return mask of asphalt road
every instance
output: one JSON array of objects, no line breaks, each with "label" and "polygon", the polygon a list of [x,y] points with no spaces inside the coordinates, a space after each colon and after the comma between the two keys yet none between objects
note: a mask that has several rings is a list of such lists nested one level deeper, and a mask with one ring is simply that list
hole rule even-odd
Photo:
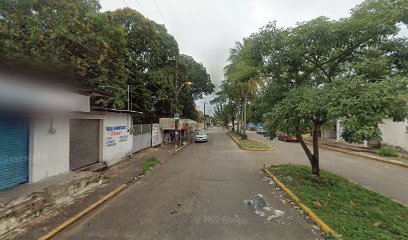
[{"label": "asphalt road", "polygon": [[[318,239],[320,234],[309,220],[305,218],[290,204],[284,202],[285,197],[273,184],[264,178],[260,171],[263,162],[252,158],[248,152],[241,151],[222,130],[216,129],[210,131],[208,143],[192,144],[152,171],[139,182],[132,185],[117,196],[64,231],[56,236],[55,239],[235,239]],[[258,193],[262,195],[269,205],[256,212],[244,201],[254,198]]]},{"label": "asphalt road", "polygon": [[[325,169],[349,179],[377,192],[406,204],[408,204],[408,169],[403,167],[376,161],[369,159],[320,148],[320,164],[321,168]],[[249,138],[253,138],[267,143],[273,146],[277,149],[275,153],[259,152],[253,152],[249,153],[250,157],[258,161],[262,161],[270,164],[287,163],[309,165],[307,158],[299,143],[288,143],[276,140],[270,141],[266,138],[253,132],[248,132]]]}]

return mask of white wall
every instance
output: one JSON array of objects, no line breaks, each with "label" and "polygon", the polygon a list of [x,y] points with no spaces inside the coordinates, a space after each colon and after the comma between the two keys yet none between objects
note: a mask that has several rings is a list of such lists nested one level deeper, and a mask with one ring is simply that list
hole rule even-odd
[{"label": "white wall", "polygon": [[69,171],[69,119],[65,116],[53,116],[53,126],[56,131],[53,135],[49,131],[51,123],[51,116],[44,116],[34,116],[31,122],[30,152],[30,182],[35,182],[47,177],[55,175]]},{"label": "white wall", "polygon": [[[132,124],[131,115],[127,113],[109,112],[99,111],[97,112],[96,111],[89,113],[79,113],[75,114],[70,118],[83,119],[101,119],[100,126],[100,160],[106,162],[108,166],[110,166],[122,160],[123,156],[124,157],[132,151],[132,134],[131,136],[130,131]],[[125,127],[125,129],[118,129],[118,127]]]},{"label": "white wall", "polygon": [[340,120],[337,120],[336,125],[336,141],[338,142],[342,140],[343,140],[341,136],[343,131],[343,127]]},{"label": "white wall", "polygon": [[[108,166],[112,165],[122,160],[123,157],[132,152],[132,135],[130,134],[130,130],[132,125],[131,118],[130,114],[120,113],[106,113],[103,122],[103,161],[107,162]],[[121,129],[117,127],[125,127],[125,129]]]},{"label": "white wall", "polygon": [[384,119],[384,123],[379,125],[382,135],[382,139],[381,143],[383,143],[391,145],[400,147],[407,151],[408,151],[408,122],[407,120],[403,122],[393,122],[392,119]]},{"label": "white wall", "polygon": [[321,134],[321,138],[324,139],[330,138],[331,139],[335,139],[338,137],[336,136],[337,132],[335,130],[331,129],[322,129]]},{"label": "white wall", "polygon": [[[69,171],[69,153],[70,119],[100,119],[100,161],[105,161],[110,166],[120,161],[128,154],[132,152],[132,136],[129,131],[132,125],[130,114],[123,113],[103,112],[93,112],[88,114],[82,113],[75,113],[67,115],[52,115],[42,114],[39,116],[33,116],[31,121],[30,132],[30,171],[29,169],[30,182],[36,182],[47,177],[63,173]],[[53,126],[56,132],[52,135],[49,131],[51,123],[51,115],[53,119]]]}]

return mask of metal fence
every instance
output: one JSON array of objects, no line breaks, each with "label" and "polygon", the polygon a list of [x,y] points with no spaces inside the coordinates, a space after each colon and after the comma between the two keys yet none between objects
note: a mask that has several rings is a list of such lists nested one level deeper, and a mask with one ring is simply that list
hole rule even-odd
[{"label": "metal fence", "polygon": [[133,140],[132,151],[135,152],[151,147],[152,134],[151,131],[151,124],[140,124],[138,125],[133,125]]}]

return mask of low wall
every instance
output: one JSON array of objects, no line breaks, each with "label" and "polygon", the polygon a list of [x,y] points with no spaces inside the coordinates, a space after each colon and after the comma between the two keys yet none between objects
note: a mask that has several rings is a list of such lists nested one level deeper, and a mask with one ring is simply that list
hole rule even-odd
[{"label": "low wall", "polygon": [[381,143],[383,143],[395,146],[400,147],[406,151],[408,151],[408,122],[407,120],[403,122],[393,122],[392,119],[385,119],[383,124],[380,124],[379,126],[381,130],[382,135],[382,139]]}]

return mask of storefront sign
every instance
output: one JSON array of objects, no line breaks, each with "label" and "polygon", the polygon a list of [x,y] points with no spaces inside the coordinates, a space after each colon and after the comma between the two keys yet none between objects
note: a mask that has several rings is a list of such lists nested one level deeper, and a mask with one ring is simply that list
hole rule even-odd
[{"label": "storefront sign", "polygon": [[161,129],[166,130],[175,130],[175,120],[171,118],[160,118],[159,121]]},{"label": "storefront sign", "polygon": [[129,128],[126,126],[111,126],[113,127],[107,126],[106,129],[106,133],[107,133],[105,141],[106,142],[106,146],[109,147],[116,146],[118,142],[119,143],[128,141],[129,134],[127,130]]}]

